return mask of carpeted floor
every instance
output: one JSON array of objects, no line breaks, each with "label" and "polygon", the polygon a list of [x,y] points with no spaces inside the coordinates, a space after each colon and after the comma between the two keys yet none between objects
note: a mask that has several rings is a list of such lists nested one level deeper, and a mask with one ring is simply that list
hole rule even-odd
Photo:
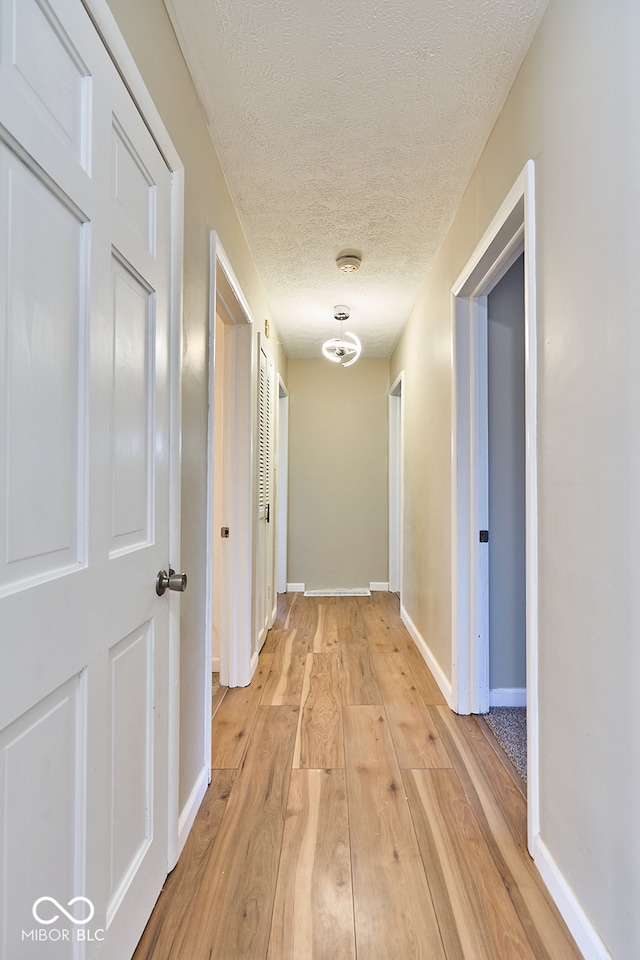
[{"label": "carpeted floor", "polygon": [[492,707],[489,712],[484,718],[496,737],[522,777],[526,782],[527,776],[527,744],[526,707]]}]

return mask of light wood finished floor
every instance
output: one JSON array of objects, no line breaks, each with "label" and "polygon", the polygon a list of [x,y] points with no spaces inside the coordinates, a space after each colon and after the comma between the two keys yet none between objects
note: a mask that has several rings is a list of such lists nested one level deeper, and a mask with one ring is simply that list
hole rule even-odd
[{"label": "light wood finished floor", "polygon": [[368,598],[305,598],[300,594],[283,595],[251,686],[228,690],[213,719],[213,779],[177,867],[168,878],[133,960],[537,960],[577,960],[581,957],[540,880],[526,850],[526,807],[521,785],[482,725],[473,718],[453,715],[399,618],[397,596],[381,593]]}]

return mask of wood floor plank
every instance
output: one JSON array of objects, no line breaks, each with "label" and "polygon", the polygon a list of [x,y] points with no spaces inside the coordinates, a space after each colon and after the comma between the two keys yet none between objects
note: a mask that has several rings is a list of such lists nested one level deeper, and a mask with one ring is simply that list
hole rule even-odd
[{"label": "wood floor plank", "polygon": [[445,960],[445,954],[405,795],[402,781],[384,711],[372,706],[350,706],[344,708],[346,775],[351,842],[357,953],[358,960],[388,960],[395,957],[410,960]]},{"label": "wood floor plank", "polygon": [[250,686],[233,688],[228,690],[213,719],[212,728],[212,769],[236,768],[240,765],[248,742],[248,736],[262,695],[264,684],[269,673],[273,655],[262,655]]},{"label": "wood floor plank", "polygon": [[448,960],[464,960],[469,957],[479,960],[493,960],[503,957],[513,960],[537,960],[534,954],[457,776],[452,770],[415,770],[402,772],[410,808],[438,917]]},{"label": "wood floor plank", "polygon": [[366,637],[366,632],[362,616],[358,597],[336,597],[336,613],[338,630],[339,636],[343,630],[355,631],[362,637]]},{"label": "wood floor plank", "polygon": [[341,667],[337,654],[309,654],[302,693],[300,719],[293,764],[294,768],[344,768],[344,757],[341,700]]},{"label": "wood floor plank", "polygon": [[459,717],[444,707],[429,707],[497,868],[504,880],[516,912],[525,931],[536,960],[580,960],[581,956],[526,849],[526,803],[501,761],[472,717]]},{"label": "wood floor plank", "polygon": [[211,713],[212,719],[219,708],[225,695],[228,691],[228,687],[220,685],[219,680],[212,682],[212,692]]},{"label": "wood floor plank", "polygon": [[384,654],[402,651],[398,642],[397,635],[397,628],[391,627],[377,622],[373,624],[365,623],[366,636],[373,654]]},{"label": "wood floor plank", "polygon": [[479,728],[501,760],[514,783],[525,800],[527,799],[527,783],[522,777],[520,773],[506,753],[503,746],[496,737],[494,732],[489,726],[484,716],[478,715],[474,715]]},{"label": "wood floor plank", "polygon": [[236,774],[236,770],[222,770],[216,772],[206,793],[192,829],[187,839],[182,855],[173,871],[167,878],[157,903],[136,950],[132,960],[180,960],[174,948],[184,935],[184,927],[190,923],[190,906],[206,875],[214,842],[218,832]]},{"label": "wood floor plank", "polygon": [[393,627],[399,627],[403,625],[401,614],[400,601],[399,593],[385,591],[377,591],[372,594],[372,603],[368,605],[369,615],[376,614]]},{"label": "wood floor plank", "polygon": [[301,638],[300,633],[297,629],[290,629],[281,635],[278,645],[275,650],[269,674],[265,683],[261,699],[262,705],[290,705],[299,704],[300,700],[309,645],[307,640]]},{"label": "wood floor plank", "polygon": [[293,592],[287,592],[282,594],[278,594],[277,611],[277,618],[274,626],[284,629],[286,619],[293,604],[299,599],[303,597],[303,593]]},{"label": "wood floor plank", "polygon": [[[305,632],[306,635],[314,636],[316,630],[318,615],[318,598],[312,598],[306,597],[301,593],[295,593],[289,607],[285,625],[285,629],[292,629],[296,628]],[[324,605],[331,598],[321,598]]]},{"label": "wood floor plank", "polygon": [[[382,592],[374,592],[371,597],[360,604],[360,611],[368,637],[385,636],[391,638],[395,629],[403,626],[399,613],[399,605],[394,595],[386,594]],[[393,599],[389,600],[390,595]]]},{"label": "wood floor plank", "polygon": [[193,902],[192,914],[198,920],[185,930],[180,938],[176,960],[265,960],[268,942],[282,840],[293,750],[299,709],[291,706],[259,706],[247,752],[230,794],[222,822],[211,851],[210,866]]},{"label": "wood floor plank", "polygon": [[425,703],[429,705],[446,705],[446,701],[444,696],[414,641],[404,626],[396,631],[396,644],[405,657],[414,675],[416,683]]},{"label": "wood floor plank", "polygon": [[344,770],[322,770],[296,770],[292,773],[267,960],[356,960],[348,819]]},{"label": "wood floor plank", "polygon": [[312,642],[312,651],[315,653],[336,653],[338,649],[338,633],[336,609],[335,603],[331,604],[325,603],[318,605],[317,612],[318,617],[316,629]]},{"label": "wood floor plank", "polygon": [[340,646],[340,657],[342,681],[342,702],[346,705],[382,704],[382,698],[378,685],[371,652],[366,637],[362,635],[358,629],[344,628],[339,630]]},{"label": "wood floor plank", "polygon": [[375,659],[378,682],[387,714],[400,768],[428,768],[451,767],[451,761],[417,687],[414,676],[402,653],[377,654]]},{"label": "wood floor plank", "polygon": [[274,626],[273,628],[269,630],[265,639],[260,655],[274,655],[282,637],[288,635],[289,630],[284,628]]}]

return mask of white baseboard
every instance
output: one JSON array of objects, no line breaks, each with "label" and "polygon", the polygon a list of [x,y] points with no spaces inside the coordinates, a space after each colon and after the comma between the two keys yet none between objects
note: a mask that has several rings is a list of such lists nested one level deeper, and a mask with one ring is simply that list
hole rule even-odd
[{"label": "white baseboard", "polygon": [[212,659],[212,672],[216,672],[219,673],[220,671],[220,657],[218,656],[213,656]]},{"label": "white baseboard", "polygon": [[489,703],[490,707],[526,707],[526,688],[496,688],[489,691]]},{"label": "white baseboard", "polygon": [[300,592],[304,593],[305,589],[305,583],[287,583],[286,588],[286,592]]},{"label": "white baseboard", "polygon": [[304,591],[304,595],[308,597],[326,597],[349,596],[369,596],[371,591],[366,588],[328,588],[324,589],[317,589]]},{"label": "white baseboard", "polygon": [[450,680],[448,679],[422,636],[408,614],[405,607],[401,605],[401,618],[433,675],[449,706],[452,704],[452,689]]},{"label": "white baseboard", "polygon": [[547,847],[538,834],[534,841],[534,861],[549,892],[583,955],[584,960],[614,960],[576,897],[568,882],[560,870]]},{"label": "white baseboard", "polygon": [[178,822],[178,856],[180,855],[186,842],[189,833],[193,825],[196,816],[203,799],[209,783],[209,771],[207,767],[203,767],[200,772],[182,811],[181,811]]},{"label": "white baseboard", "polygon": [[389,590],[389,582],[371,582],[369,588],[371,592],[377,591],[381,591],[388,592]]}]

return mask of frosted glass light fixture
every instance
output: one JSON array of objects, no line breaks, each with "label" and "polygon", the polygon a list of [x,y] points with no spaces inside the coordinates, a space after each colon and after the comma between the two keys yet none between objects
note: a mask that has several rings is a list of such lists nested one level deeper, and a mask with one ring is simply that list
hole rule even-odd
[{"label": "frosted glass light fixture", "polygon": [[342,325],[349,316],[349,308],[344,305],[337,305],[334,309],[334,318],[340,322],[340,336],[326,341],[322,346],[323,355],[329,360],[340,364],[346,368],[356,362],[361,353],[362,347],[359,338],[351,332],[342,333]]}]

